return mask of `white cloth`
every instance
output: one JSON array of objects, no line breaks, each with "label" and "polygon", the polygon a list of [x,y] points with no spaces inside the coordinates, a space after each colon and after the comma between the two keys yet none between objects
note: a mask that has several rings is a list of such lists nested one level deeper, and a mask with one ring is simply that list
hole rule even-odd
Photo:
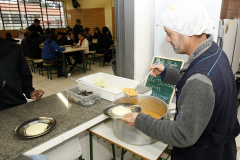
[{"label": "white cloth", "polygon": [[210,31],[212,27],[213,29],[213,21],[212,21],[204,7],[196,0],[177,0],[176,2],[172,3],[169,7],[165,9],[161,16],[161,20],[163,24],[163,26],[171,30],[187,36],[199,35],[203,34],[201,33],[211,34]]},{"label": "white cloth", "polygon": [[79,39],[79,41],[76,45],[76,46],[84,48],[88,48],[88,49],[84,50],[85,55],[86,54],[89,54],[89,46],[88,41],[86,38],[83,40],[81,47],[80,44],[81,41]]}]

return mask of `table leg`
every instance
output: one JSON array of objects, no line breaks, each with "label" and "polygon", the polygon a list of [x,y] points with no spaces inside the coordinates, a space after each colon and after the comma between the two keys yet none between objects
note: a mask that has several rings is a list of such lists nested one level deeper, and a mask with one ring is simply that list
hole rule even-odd
[{"label": "table leg", "polygon": [[115,148],[114,144],[110,144],[112,145],[113,158],[112,160],[116,160],[115,153]]},{"label": "table leg", "polygon": [[90,160],[93,160],[93,145],[92,138],[93,134],[90,132],[89,131],[89,136],[90,150]]},{"label": "table leg", "polygon": [[62,58],[63,68],[65,78],[67,78],[66,66],[65,61],[65,54],[64,53],[60,53],[62,54]]},{"label": "table leg", "polygon": [[82,52],[83,62],[83,68],[85,74],[86,71],[86,65],[84,53],[84,49]]},{"label": "table leg", "polygon": [[124,150],[122,147],[121,156],[121,160],[123,160],[124,159],[124,155],[127,151],[128,150]]}]

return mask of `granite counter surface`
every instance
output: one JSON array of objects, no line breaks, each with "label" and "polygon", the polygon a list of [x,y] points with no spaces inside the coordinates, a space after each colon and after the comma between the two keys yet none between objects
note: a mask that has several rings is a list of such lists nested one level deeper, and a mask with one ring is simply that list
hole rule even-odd
[{"label": "granite counter surface", "polygon": [[[54,95],[43,98],[39,101],[35,101],[11,108],[0,112],[0,129],[1,133],[0,140],[0,160],[11,160],[35,147],[48,141],[92,119],[101,115],[104,108],[112,103],[103,99],[93,105],[88,107],[84,107],[80,105],[70,102],[66,105],[60,97],[56,94]],[[55,128],[49,133],[43,136],[37,138],[31,139],[18,139],[14,134],[15,128],[24,122],[28,120],[37,117],[50,117],[55,119],[57,123]],[[60,93],[66,98],[66,92]]]}]

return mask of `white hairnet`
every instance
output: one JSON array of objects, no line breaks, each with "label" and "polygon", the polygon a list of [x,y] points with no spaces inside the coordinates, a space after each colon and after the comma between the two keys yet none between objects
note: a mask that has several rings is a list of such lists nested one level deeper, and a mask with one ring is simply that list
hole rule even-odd
[{"label": "white hairnet", "polygon": [[206,11],[204,7],[198,2],[195,0],[178,0],[172,4],[162,13],[161,18],[164,27],[165,27],[171,30],[187,36],[200,35],[203,33],[210,34],[211,27],[212,29],[213,27],[213,23]]}]

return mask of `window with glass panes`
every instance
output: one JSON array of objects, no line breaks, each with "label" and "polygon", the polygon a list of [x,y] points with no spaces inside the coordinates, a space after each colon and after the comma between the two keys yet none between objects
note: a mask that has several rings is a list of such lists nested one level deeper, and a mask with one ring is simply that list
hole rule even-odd
[{"label": "window with glass panes", "polygon": [[20,28],[25,28],[31,25],[34,21],[34,19],[39,19],[41,23],[39,24],[44,28],[64,28],[66,27],[65,23],[64,6],[63,2],[59,1],[37,0],[0,0],[0,30],[16,30]]}]

